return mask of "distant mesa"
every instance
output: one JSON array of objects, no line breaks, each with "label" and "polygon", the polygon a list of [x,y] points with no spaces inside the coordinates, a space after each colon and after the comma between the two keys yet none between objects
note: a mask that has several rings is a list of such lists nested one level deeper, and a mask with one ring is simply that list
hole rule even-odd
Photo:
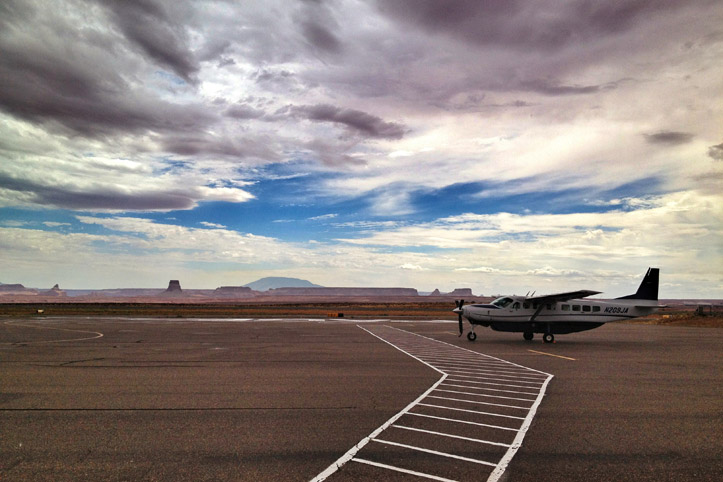
[{"label": "distant mesa", "polygon": [[12,284],[0,284],[0,295],[37,295],[39,290],[24,287],[24,285],[17,283]]},{"label": "distant mesa", "polygon": [[471,289],[469,288],[458,288],[447,294],[450,296],[474,296]]},{"label": "distant mesa", "polygon": [[242,286],[221,286],[215,289],[182,289],[179,279],[170,280],[166,289],[156,288],[74,289],[62,290],[57,283],[49,291],[25,287],[21,284],[0,284],[0,294],[5,302],[16,299],[21,300],[28,297],[41,297],[49,301],[54,300],[62,302],[72,299],[76,300],[85,298],[94,302],[109,299],[123,298],[127,299],[150,300],[166,303],[177,303],[186,300],[196,302],[229,302],[233,300],[276,301],[288,298],[290,302],[298,302],[306,298],[316,300],[365,299],[408,300],[422,295],[449,300],[451,298],[468,300],[474,297],[470,288],[459,288],[449,293],[443,293],[438,289],[431,293],[419,293],[415,288],[347,287],[324,287],[303,279],[283,277],[266,277]]},{"label": "distant mesa", "polygon": [[13,284],[0,284],[0,291],[8,292],[15,291],[24,291],[28,289],[24,287],[24,285],[17,283]]},{"label": "distant mesa", "polygon": [[290,296],[288,297],[303,296],[332,297],[394,297],[398,298],[403,297],[414,297],[418,296],[418,290],[411,288],[360,288],[338,287],[334,288],[330,287],[310,287],[304,288],[288,287],[270,290],[269,294],[273,296]]},{"label": "distant mesa", "polygon": [[274,289],[285,288],[321,288],[322,286],[314,284],[306,280],[296,278],[280,277],[265,277],[251,283],[246,284],[244,286],[256,291],[262,292]]},{"label": "distant mesa", "polygon": [[166,293],[181,293],[182,291],[179,280],[170,280],[169,283]]},{"label": "distant mesa", "polygon": [[41,296],[60,297],[66,297],[67,293],[59,288],[59,284],[55,284],[50,290],[41,292],[40,294]]},{"label": "distant mesa", "polygon": [[222,286],[215,289],[213,293],[213,297],[231,297],[235,298],[244,297],[251,297],[255,296],[255,291],[249,287],[245,286]]},{"label": "distant mesa", "polygon": [[470,288],[458,288],[448,293],[441,293],[438,288],[428,295],[430,296],[454,297],[472,297],[474,296]]}]

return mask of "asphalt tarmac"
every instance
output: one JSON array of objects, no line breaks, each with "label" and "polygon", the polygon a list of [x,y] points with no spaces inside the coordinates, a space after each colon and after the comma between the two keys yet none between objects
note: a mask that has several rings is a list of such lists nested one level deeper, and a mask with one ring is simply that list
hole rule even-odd
[{"label": "asphalt tarmac", "polygon": [[[376,338],[350,321],[267,320],[257,321],[86,319],[58,319],[0,321],[0,480],[311,480],[358,442],[369,435],[440,379],[439,373]],[[722,330],[617,324],[582,333],[558,336],[556,344],[523,341],[521,336],[480,329],[475,343],[456,337],[456,323],[416,322],[380,322],[554,375],[523,442],[501,479],[506,481],[613,480],[723,480]],[[418,480],[414,477],[349,462],[327,480]],[[462,479],[486,479],[488,471],[470,469]]]}]

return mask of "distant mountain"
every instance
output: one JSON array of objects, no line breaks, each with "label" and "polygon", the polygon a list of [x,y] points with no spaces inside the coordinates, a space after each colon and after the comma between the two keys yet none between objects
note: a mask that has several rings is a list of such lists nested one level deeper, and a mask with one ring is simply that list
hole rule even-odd
[{"label": "distant mountain", "polygon": [[245,285],[244,286],[256,291],[266,291],[270,289],[283,288],[289,288],[287,287],[295,288],[318,287],[323,287],[309,282],[310,281],[295,278],[277,277],[266,277]]}]

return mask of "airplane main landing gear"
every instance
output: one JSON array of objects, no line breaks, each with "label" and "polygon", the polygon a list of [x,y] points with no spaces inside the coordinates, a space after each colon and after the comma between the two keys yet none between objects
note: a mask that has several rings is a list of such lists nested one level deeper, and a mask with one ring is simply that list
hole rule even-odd
[{"label": "airplane main landing gear", "polygon": [[470,331],[467,335],[468,340],[471,341],[475,341],[477,337],[476,333],[474,331]]},{"label": "airplane main landing gear", "polygon": [[551,333],[547,333],[543,335],[543,341],[546,343],[553,343],[554,341],[554,335]]},{"label": "airplane main landing gear", "polygon": [[528,341],[529,341],[533,340],[534,334],[533,332],[524,332],[523,334],[523,338]]}]

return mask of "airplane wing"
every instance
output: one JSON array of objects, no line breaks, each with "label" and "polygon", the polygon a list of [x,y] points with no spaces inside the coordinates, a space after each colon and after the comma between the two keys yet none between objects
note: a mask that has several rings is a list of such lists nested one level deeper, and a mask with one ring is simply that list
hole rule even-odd
[{"label": "airplane wing", "polygon": [[539,304],[552,303],[573,299],[577,299],[586,297],[601,293],[602,292],[587,290],[580,290],[576,291],[555,294],[539,296],[530,297],[525,300],[531,302]]}]

